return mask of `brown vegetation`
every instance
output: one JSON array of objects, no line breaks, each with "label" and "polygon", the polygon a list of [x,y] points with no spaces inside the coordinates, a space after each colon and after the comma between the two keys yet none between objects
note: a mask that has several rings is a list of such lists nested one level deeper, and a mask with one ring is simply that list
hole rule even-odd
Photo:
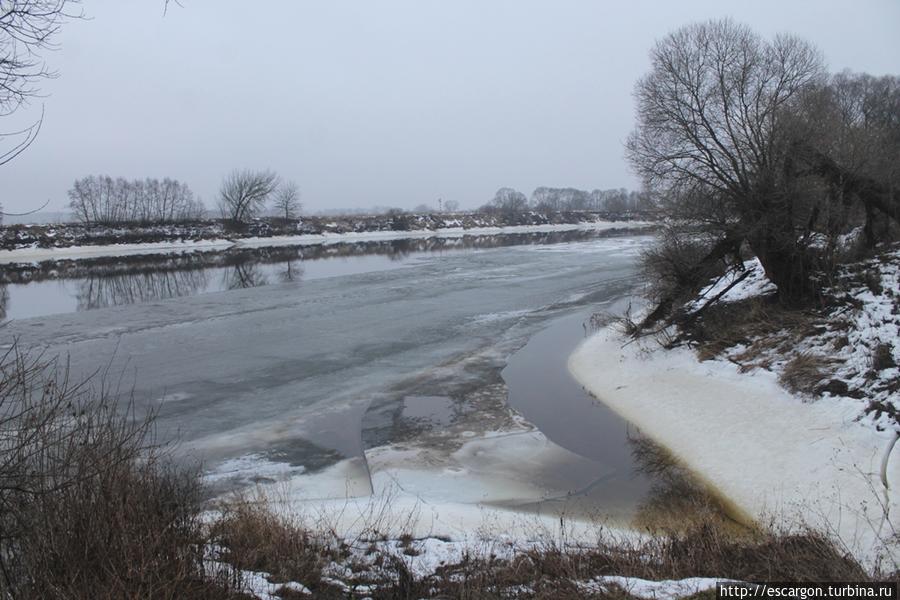
[{"label": "brown vegetation", "polygon": [[828,367],[830,361],[823,357],[810,353],[800,353],[791,358],[785,365],[779,377],[779,382],[791,392],[813,394],[824,380],[829,379]]},{"label": "brown vegetation", "polygon": [[223,598],[236,597],[228,587],[207,577],[203,565],[204,540],[200,512],[200,488],[197,473],[178,469],[168,463],[160,448],[150,444],[151,420],[135,420],[131,411],[118,412],[106,389],[92,389],[89,384],[72,385],[65,370],[36,356],[19,353],[15,347],[0,359],[0,508],[0,593],[16,599]]},{"label": "brown vegetation", "polygon": [[[600,576],[613,575],[654,580],[674,580],[697,576],[745,581],[868,581],[872,576],[823,535],[811,531],[788,533],[745,530],[741,533],[704,522],[682,532],[661,532],[643,541],[628,541],[601,533],[596,543],[586,547],[560,539],[524,546],[509,556],[499,556],[491,542],[471,546],[458,561],[442,565],[432,573],[415,576],[410,561],[419,554],[413,537],[391,549],[373,547],[368,551],[379,555],[371,561],[354,564],[352,557],[340,563],[349,567],[351,574],[339,583],[322,577],[322,562],[311,571],[303,572],[315,564],[313,557],[294,572],[308,579],[295,579],[311,587],[316,597],[329,598],[348,597],[356,586],[375,599],[440,598],[533,598],[548,599],[629,597],[626,590],[609,588],[604,592],[591,592],[585,584]],[[287,540],[308,535],[261,506],[257,506],[252,513],[235,514],[236,519],[248,519],[244,524],[232,521],[228,528],[253,529],[252,538],[258,546],[243,546],[241,554],[254,557],[254,569],[278,573],[285,557],[269,540],[283,539],[286,531],[294,529]],[[299,553],[308,553],[310,547],[301,545]],[[315,587],[306,581],[319,581]]]},{"label": "brown vegetation", "polygon": [[274,582],[300,581],[312,590],[320,587],[322,570],[331,558],[340,558],[336,550],[328,545],[332,539],[320,533],[316,534],[289,516],[276,514],[269,505],[258,499],[238,497],[220,505],[221,514],[210,526],[210,538],[222,549],[220,558],[237,569],[268,572]]}]

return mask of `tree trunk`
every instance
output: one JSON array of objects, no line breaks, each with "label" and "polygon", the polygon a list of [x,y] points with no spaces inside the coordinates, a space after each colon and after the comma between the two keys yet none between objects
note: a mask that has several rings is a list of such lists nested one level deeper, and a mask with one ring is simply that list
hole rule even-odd
[{"label": "tree trunk", "polygon": [[748,236],[748,244],[758,258],[769,280],[777,287],[779,299],[784,305],[797,306],[816,295],[816,287],[811,276],[813,272],[811,258],[805,251],[804,247],[797,244],[793,231],[781,231],[762,228],[759,234]]}]

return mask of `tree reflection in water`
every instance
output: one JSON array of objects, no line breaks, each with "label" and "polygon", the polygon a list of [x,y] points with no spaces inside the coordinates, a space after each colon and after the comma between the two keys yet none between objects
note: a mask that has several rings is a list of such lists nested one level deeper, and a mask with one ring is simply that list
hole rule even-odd
[{"label": "tree reflection in water", "polygon": [[729,516],[727,507],[685,467],[666,450],[639,432],[631,430],[628,437],[633,456],[640,472],[652,476],[654,483],[646,500],[641,503],[634,520],[635,527],[652,531],[681,531],[708,524],[718,525],[736,532],[745,532],[746,528]]},{"label": "tree reflection in water", "polygon": [[223,285],[225,289],[230,290],[243,289],[268,285],[268,279],[260,269],[259,264],[253,263],[241,263],[231,266],[223,275]]},{"label": "tree reflection in water", "polygon": [[[382,256],[398,263],[415,253],[440,253],[452,251],[534,245],[549,245],[634,235],[630,230],[610,231],[570,230],[549,232],[422,237],[358,242],[344,242],[299,246],[279,246],[255,248],[237,247],[224,250],[55,260],[4,265],[0,270],[0,320],[6,319],[10,309],[10,291],[6,287],[53,280],[72,281],[76,289],[77,311],[195,295],[211,288],[230,290],[250,288],[270,284],[269,277],[278,282],[296,282],[304,277],[304,261],[369,256]],[[222,274],[220,283],[211,281],[217,271]]]},{"label": "tree reflection in water", "polygon": [[288,261],[284,264],[286,268],[278,273],[278,277],[281,282],[292,282],[301,280],[305,272],[301,262],[299,265],[294,263],[298,261]]},{"label": "tree reflection in water", "polygon": [[128,304],[148,302],[193,295],[206,288],[210,282],[208,272],[203,270],[187,270],[183,271],[150,271],[130,274],[100,275],[89,277],[80,282],[76,293],[77,309],[81,311]]}]

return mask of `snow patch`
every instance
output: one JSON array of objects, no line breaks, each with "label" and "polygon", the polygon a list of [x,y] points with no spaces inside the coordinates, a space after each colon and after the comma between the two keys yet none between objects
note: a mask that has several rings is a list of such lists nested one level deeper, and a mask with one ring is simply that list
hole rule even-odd
[{"label": "snow patch", "polygon": [[[735,365],[724,360],[699,362],[688,349],[663,350],[653,342],[633,342],[627,345],[612,328],[605,328],[582,344],[569,358],[569,367],[575,378],[599,399],[665,447],[703,479],[720,491],[733,505],[736,517],[765,522],[770,518],[787,527],[804,523],[838,536],[843,544],[862,560],[874,564],[883,558],[881,541],[890,529],[885,517],[899,510],[897,491],[884,489],[880,475],[882,458],[894,435],[876,432],[856,420],[856,411],[841,402],[804,403],[781,388],[772,372],[740,373]],[[900,482],[900,460],[887,463],[887,477],[890,482]]]},{"label": "snow patch", "polygon": [[633,577],[609,576],[599,576],[587,582],[579,582],[579,588],[586,593],[597,594],[606,593],[614,586],[622,589],[631,595],[646,599],[659,600],[672,600],[696,594],[713,588],[724,580],[696,577],[679,580],[672,580],[654,581]]},{"label": "snow patch", "polygon": [[240,480],[261,481],[267,479],[282,480],[292,475],[303,473],[305,469],[301,466],[293,466],[286,463],[273,462],[258,454],[249,454],[224,461],[214,470],[205,474],[204,478],[209,482],[214,483],[226,480]]},{"label": "snow patch", "polygon": [[[697,298],[686,305],[687,312],[692,312],[701,308],[708,301],[723,293],[722,297],[717,301],[722,302],[734,302],[773,293],[778,289],[766,277],[763,267],[756,257],[745,262],[743,271],[731,270],[702,289]],[[729,289],[728,289],[739,277],[745,277]]]}]

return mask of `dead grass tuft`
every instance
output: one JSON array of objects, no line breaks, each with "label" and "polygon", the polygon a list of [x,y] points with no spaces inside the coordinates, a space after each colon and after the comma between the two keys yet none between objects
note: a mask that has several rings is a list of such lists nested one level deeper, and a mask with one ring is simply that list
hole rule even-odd
[{"label": "dead grass tuft", "polygon": [[788,330],[792,339],[802,339],[815,330],[816,318],[806,311],[787,308],[772,298],[752,298],[743,301],[717,304],[709,307],[701,318],[685,326],[683,336],[694,344],[699,360],[708,360],[721,357],[727,350],[739,345],[747,346],[745,350],[733,358],[740,363],[754,366],[764,366],[755,364],[766,352],[773,349],[785,339],[774,334]]},{"label": "dead grass tuft", "polygon": [[292,517],[275,513],[265,499],[238,496],[222,504],[219,509],[222,515],[211,525],[210,538],[223,552],[220,559],[239,569],[269,573],[273,582],[299,581],[314,591],[320,587],[323,567],[332,559],[339,557],[336,549],[325,543],[326,537],[322,534],[316,534]]},{"label": "dead grass tuft", "polygon": [[779,381],[785,388],[794,393],[804,393],[810,395],[817,395],[820,384],[825,380],[830,378],[829,367],[831,363],[828,359],[811,353],[801,353],[796,355],[786,363],[779,377]]}]

